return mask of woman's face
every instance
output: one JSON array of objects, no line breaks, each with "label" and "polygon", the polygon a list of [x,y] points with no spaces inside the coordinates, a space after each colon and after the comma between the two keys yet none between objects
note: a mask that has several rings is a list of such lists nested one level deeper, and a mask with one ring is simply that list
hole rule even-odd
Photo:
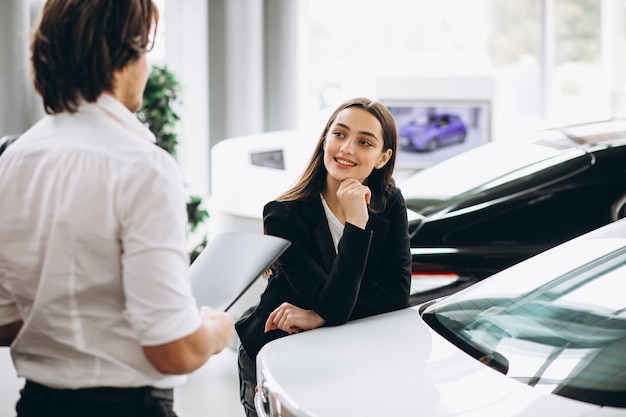
[{"label": "woman's face", "polygon": [[329,176],[336,181],[340,182],[348,178],[353,178],[363,183],[375,168],[382,168],[390,157],[393,150],[389,149],[383,152],[383,129],[378,119],[367,111],[357,107],[350,107],[341,111],[330,126],[324,142],[324,164]]}]

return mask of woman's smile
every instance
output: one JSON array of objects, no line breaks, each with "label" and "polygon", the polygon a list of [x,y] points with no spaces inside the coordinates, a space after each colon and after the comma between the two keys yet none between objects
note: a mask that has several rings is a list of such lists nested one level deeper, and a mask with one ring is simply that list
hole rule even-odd
[{"label": "woman's smile", "polygon": [[343,168],[351,168],[357,166],[358,164],[352,161],[342,157],[337,156],[339,157],[335,157],[335,161],[337,162],[338,167]]}]

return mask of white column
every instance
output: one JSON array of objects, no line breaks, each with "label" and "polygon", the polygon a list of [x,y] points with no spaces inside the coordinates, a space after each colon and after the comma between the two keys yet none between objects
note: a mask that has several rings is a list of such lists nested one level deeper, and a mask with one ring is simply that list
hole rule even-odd
[{"label": "white column", "polygon": [[264,131],[264,59],[263,33],[263,2],[252,0],[227,0],[225,5],[224,62],[225,66],[224,81],[225,91],[224,104],[225,138],[255,133],[260,133]]},{"label": "white column", "polygon": [[30,32],[31,23],[38,13],[41,2],[33,2],[32,8],[29,2],[21,0],[3,0],[1,8],[0,21],[0,68],[2,72],[0,79],[0,137],[9,134],[22,133],[43,114],[39,97],[34,92],[29,70],[29,40],[27,36]]},{"label": "white column", "polygon": [[553,77],[555,61],[555,40],[554,17],[554,0],[543,0],[542,17],[542,71],[541,75],[542,79],[541,92],[542,108],[541,117],[549,120],[552,115],[552,104],[554,92],[553,89]]},{"label": "white column", "polygon": [[287,0],[267,0],[265,10],[265,69],[266,73],[265,82],[265,131],[294,129],[298,126],[299,82],[299,67],[300,58],[298,55],[300,14],[301,1]]},{"label": "white column", "polygon": [[207,0],[166,0],[164,9],[165,21],[165,63],[178,78],[182,88],[178,113],[181,118],[177,127],[179,143],[177,154],[189,194],[200,196],[204,199],[208,197],[210,164],[209,151],[209,41],[209,6]]},{"label": "white column", "polygon": [[602,59],[603,63],[602,68],[606,75],[606,83],[609,90],[610,108],[610,116],[614,117],[619,116],[624,116],[625,107],[624,87],[626,82],[624,50],[625,41],[624,37],[625,29],[625,8],[623,0],[603,0],[601,4],[601,35]]},{"label": "white column", "polygon": [[298,51],[299,17],[303,2],[298,0],[210,0],[209,5],[209,86],[210,142],[211,146],[226,138],[294,128],[298,125],[299,90],[298,81]]}]

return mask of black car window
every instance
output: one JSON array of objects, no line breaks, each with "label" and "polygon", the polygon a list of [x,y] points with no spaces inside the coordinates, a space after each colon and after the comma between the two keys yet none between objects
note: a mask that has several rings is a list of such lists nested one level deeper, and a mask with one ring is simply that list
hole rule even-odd
[{"label": "black car window", "polygon": [[528,192],[537,187],[541,187],[577,173],[589,167],[593,161],[593,157],[581,149],[575,149],[540,161],[511,170],[505,174],[492,178],[466,191],[455,195],[438,198],[429,198],[429,196],[419,196],[419,190],[413,191],[407,188],[405,183],[401,185],[407,205],[410,209],[425,216],[442,211],[449,212],[462,210],[476,205],[506,197],[513,197],[520,193]]},{"label": "black car window", "polygon": [[18,139],[20,135],[18,134],[14,134],[12,135],[7,135],[0,138],[0,155],[7,149],[9,145],[11,145],[14,141]]}]

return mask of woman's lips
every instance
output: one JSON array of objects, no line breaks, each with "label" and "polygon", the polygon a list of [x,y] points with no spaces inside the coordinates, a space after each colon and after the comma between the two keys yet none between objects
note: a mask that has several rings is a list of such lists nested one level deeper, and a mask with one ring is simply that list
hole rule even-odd
[{"label": "woman's lips", "polygon": [[356,163],[344,158],[339,157],[335,157],[334,159],[338,166],[342,168],[351,168],[356,166],[357,165]]}]

